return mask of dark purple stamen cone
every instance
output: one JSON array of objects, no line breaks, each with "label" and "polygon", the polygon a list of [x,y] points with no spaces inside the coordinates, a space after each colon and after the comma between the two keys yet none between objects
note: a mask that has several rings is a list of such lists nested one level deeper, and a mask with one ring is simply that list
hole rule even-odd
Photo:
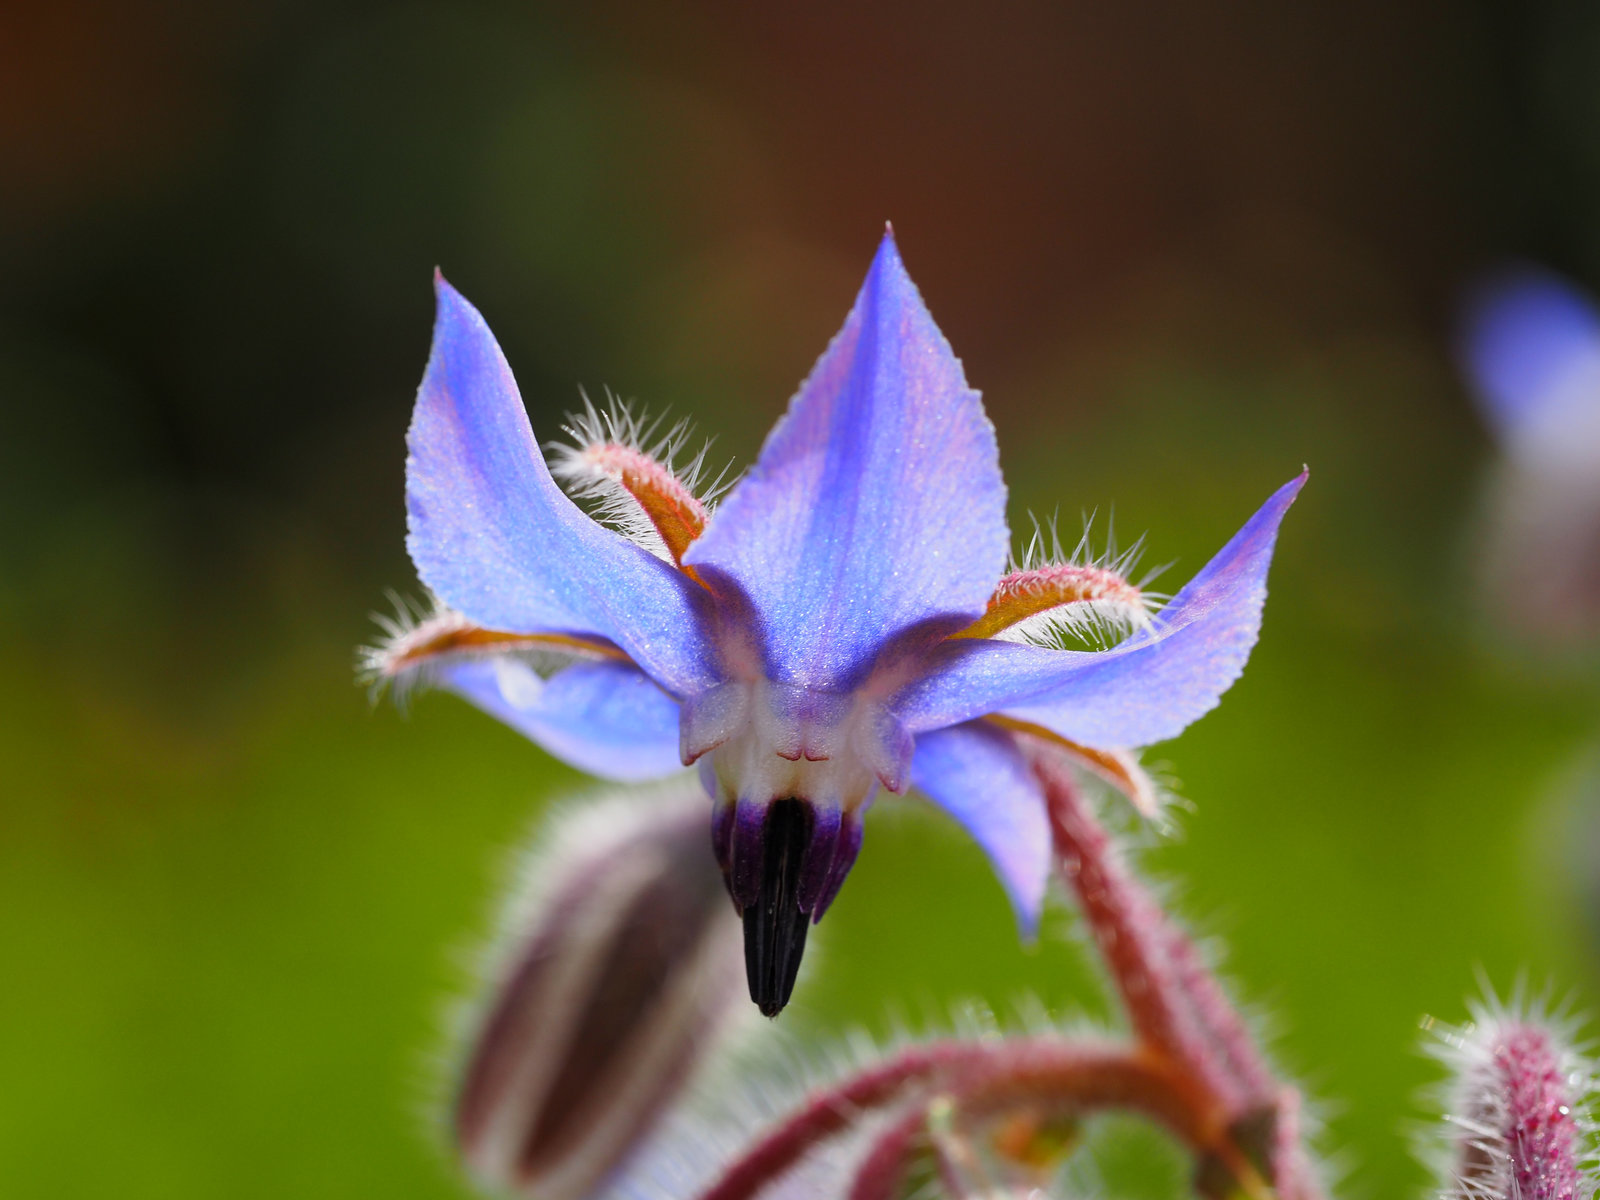
[{"label": "dark purple stamen cone", "polygon": [[800,907],[800,893],[805,863],[816,821],[810,805],[793,798],[778,800],[769,805],[763,822],[760,878],[755,900],[743,908],[746,972],[751,997],[765,1016],[774,1017],[786,1006],[792,994],[805,944],[811,914]]}]

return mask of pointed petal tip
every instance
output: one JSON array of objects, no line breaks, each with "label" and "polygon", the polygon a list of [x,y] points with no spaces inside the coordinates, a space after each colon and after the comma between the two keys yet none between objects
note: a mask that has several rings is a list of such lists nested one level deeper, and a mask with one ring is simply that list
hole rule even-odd
[{"label": "pointed petal tip", "polygon": [[1309,478],[1309,467],[1303,465],[1300,473],[1276,490],[1266,503],[1265,507],[1276,511],[1281,515],[1296,499]]},{"label": "pointed petal tip", "polygon": [[440,268],[436,266],[433,275],[433,283],[436,305],[436,324],[450,316],[469,314],[481,318],[474,306],[445,278]]},{"label": "pointed petal tip", "polygon": [[886,221],[885,231],[868,272],[868,281],[887,271],[893,272],[903,278],[908,277],[899,252],[892,225]]}]

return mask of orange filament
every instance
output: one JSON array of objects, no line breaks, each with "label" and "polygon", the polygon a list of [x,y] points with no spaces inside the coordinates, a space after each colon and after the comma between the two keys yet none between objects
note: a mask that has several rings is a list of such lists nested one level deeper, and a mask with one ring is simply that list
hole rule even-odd
[{"label": "orange filament", "polygon": [[589,471],[613,480],[635,500],[660,536],[674,562],[681,566],[683,555],[704,530],[707,518],[705,506],[670,469],[644,452],[616,442],[596,442],[583,447],[577,457]]},{"label": "orange filament", "polygon": [[1112,570],[1100,567],[1067,563],[1017,571],[1002,578],[988,602],[986,613],[970,626],[953,636],[963,638],[986,638],[1039,614],[1076,603],[1094,603],[1125,609],[1129,624],[1137,625],[1145,621],[1146,611],[1141,590]]}]

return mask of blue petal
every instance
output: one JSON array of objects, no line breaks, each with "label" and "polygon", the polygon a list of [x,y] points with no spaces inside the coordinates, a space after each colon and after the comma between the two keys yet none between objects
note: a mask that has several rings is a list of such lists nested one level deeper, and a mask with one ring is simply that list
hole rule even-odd
[{"label": "blue petal", "polygon": [[[1462,358],[1489,419],[1502,436],[1510,436],[1572,402],[1600,403],[1600,315],[1586,297],[1550,273],[1529,267],[1499,275],[1478,289],[1466,305],[1460,346]],[[1582,398],[1570,395],[1577,388]]]},{"label": "blue petal", "polygon": [[1201,572],[1174,598],[1148,631],[1107,652],[1073,652],[992,640],[954,640],[934,651],[932,671],[897,697],[893,708],[914,732],[934,729],[994,712],[1037,724],[1075,741],[1098,748],[1138,747],[1172,737],[1212,708],[1239,676],[1258,637],[1269,569],[1279,524],[1307,477],[1302,475],[1280,488]]},{"label": "blue petal", "polygon": [[634,666],[613,661],[574,664],[545,679],[518,660],[503,658],[460,659],[441,668],[437,682],[520,732],[557,757],[591,774],[623,782],[657,778],[682,769],[678,748],[678,705]]},{"label": "blue petal", "polygon": [[408,548],[422,580],[450,606],[485,627],[519,633],[559,633],[612,641],[666,688],[682,696],[716,681],[715,661],[702,633],[705,590],[674,568],[589,518],[555,485],[537,445],[509,367],[481,315],[439,276],[434,341],[409,433],[407,470]]},{"label": "blue petal", "polygon": [[1017,748],[1013,735],[992,725],[974,722],[919,736],[912,765],[913,783],[966,829],[988,855],[1014,907],[1025,937],[1031,937],[1037,926],[1051,861],[1051,837],[1045,800],[1038,782]]},{"label": "blue petal", "polygon": [[706,532],[684,556],[715,588],[746,597],[763,638],[767,673],[779,682],[846,690],[860,679],[885,641],[919,626],[949,633],[979,616],[1004,566],[1008,543],[1004,489],[992,425],[901,263],[891,236],[886,236],[846,322],[769,436],[757,464],[721,505]]}]

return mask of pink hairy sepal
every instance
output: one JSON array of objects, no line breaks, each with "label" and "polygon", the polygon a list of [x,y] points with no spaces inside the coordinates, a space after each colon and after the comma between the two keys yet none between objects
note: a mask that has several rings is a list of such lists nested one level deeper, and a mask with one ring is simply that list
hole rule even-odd
[{"label": "pink hairy sepal", "polygon": [[1502,1196],[1519,1200],[1576,1200],[1581,1191],[1577,1158],[1580,1133],[1570,1074],[1562,1068],[1562,1054],[1547,1031],[1535,1025],[1512,1022],[1490,1026],[1483,1043],[1487,1058],[1469,1084],[1468,1108],[1460,1118],[1471,1134],[1462,1144],[1460,1176],[1466,1194]]},{"label": "pink hairy sepal", "polygon": [[658,532],[675,561],[680,561],[688,547],[704,530],[707,519],[706,508],[690,486],[678,477],[669,467],[642,450],[614,442],[588,445],[572,456],[595,473],[613,479],[633,497]]},{"label": "pink hairy sepal", "polygon": [[1076,605],[1107,605],[1119,614],[1127,626],[1136,627],[1148,619],[1146,599],[1140,589],[1114,570],[1089,564],[1059,563],[1014,571],[1000,580],[988,602],[986,613],[958,637],[991,637],[1011,627],[1044,613]]}]

